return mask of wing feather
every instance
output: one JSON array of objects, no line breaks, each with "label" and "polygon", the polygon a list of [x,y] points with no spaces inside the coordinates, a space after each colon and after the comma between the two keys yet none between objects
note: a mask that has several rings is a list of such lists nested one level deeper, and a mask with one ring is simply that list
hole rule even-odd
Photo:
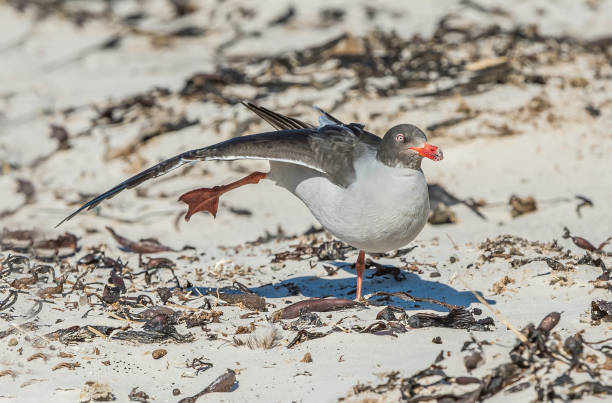
[{"label": "wing feather", "polygon": [[277,130],[285,130],[314,128],[314,126],[298,119],[286,116],[246,101],[242,101],[243,105],[267,122]]},{"label": "wing feather", "polygon": [[[133,176],[89,201],[62,220],[56,227],[83,211],[90,210],[105,200],[113,197],[121,191],[135,187],[146,181],[163,175],[186,164],[198,161],[247,159],[258,159],[287,162],[308,167],[322,173],[338,186],[347,187],[355,180],[354,160],[368,148],[374,147],[380,139],[376,136],[362,130],[362,126],[351,124],[342,126],[330,125],[318,128],[311,127],[262,133],[238,137],[207,147],[192,150],[179,154]],[[281,119],[273,112],[265,110],[266,117],[273,119],[281,127],[294,126],[307,124],[295,119],[285,117]]]}]

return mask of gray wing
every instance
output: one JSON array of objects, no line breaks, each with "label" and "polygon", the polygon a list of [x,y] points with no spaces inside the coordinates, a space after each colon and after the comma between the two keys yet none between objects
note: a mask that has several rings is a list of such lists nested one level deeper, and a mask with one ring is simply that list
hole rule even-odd
[{"label": "gray wing", "polygon": [[286,116],[246,101],[242,101],[241,103],[250,110],[268,123],[277,130],[285,130],[314,128],[314,126],[310,124],[294,118]]},{"label": "gray wing", "polygon": [[111,198],[123,190],[135,187],[147,180],[163,175],[183,165],[197,161],[249,159],[260,159],[286,162],[308,167],[322,173],[339,186],[347,187],[355,178],[353,162],[359,155],[380,142],[380,138],[363,130],[361,125],[351,124],[344,126],[325,126],[321,128],[308,128],[293,130],[286,130],[249,135],[235,138],[207,147],[188,151],[171,158],[135,175],[116,186],[89,201],[61,221],[56,227],[83,211],[92,209],[105,200]]},{"label": "gray wing", "polygon": [[[315,126],[311,124],[270,110],[247,101],[242,101],[241,103],[268,123],[277,130],[287,130],[305,128],[314,128]],[[319,118],[319,127],[330,125],[344,126],[344,123],[319,107],[313,107],[322,114]]]}]

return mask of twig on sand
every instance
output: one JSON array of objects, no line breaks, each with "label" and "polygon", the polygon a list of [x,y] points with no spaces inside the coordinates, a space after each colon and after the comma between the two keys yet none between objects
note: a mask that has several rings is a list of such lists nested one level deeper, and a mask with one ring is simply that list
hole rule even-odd
[{"label": "twig on sand", "polygon": [[87,326],[87,328],[88,330],[96,335],[101,338],[105,340],[109,339],[108,338],[106,335],[96,329],[91,326]]},{"label": "twig on sand", "polygon": [[499,310],[494,309],[482,296],[476,293],[456,272],[451,279],[451,283],[455,278],[461,282],[463,286],[467,288],[471,293],[495,315],[500,322],[501,322],[516,335],[519,340],[524,343],[527,343],[528,341],[527,337],[522,333],[513,325],[501,314]]}]

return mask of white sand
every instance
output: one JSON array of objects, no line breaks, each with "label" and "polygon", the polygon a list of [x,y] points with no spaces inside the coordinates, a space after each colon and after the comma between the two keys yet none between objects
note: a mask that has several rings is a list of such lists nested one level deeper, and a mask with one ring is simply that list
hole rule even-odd
[{"label": "white sand", "polygon": [[[88,134],[76,137],[106,103],[162,86],[177,92],[193,72],[211,72],[216,64],[244,55],[272,55],[321,43],[347,30],[359,36],[379,27],[407,37],[432,35],[439,17],[455,11],[466,24],[511,26],[537,23],[541,34],[574,36],[588,40],[611,34],[612,1],[518,2],[511,10],[501,1],[480,1],[483,5],[507,9],[509,16],[489,16],[454,1],[416,2],[375,2],[380,16],[369,22],[361,8],[369,2],[352,3],[342,23],[322,28],[317,17],[323,7],[348,7],[343,1],[314,1],[297,4],[297,19],[286,25],[267,27],[269,21],[284,13],[289,3],[277,1],[264,6],[245,1],[207,4],[181,21],[205,27],[207,34],[195,39],[177,39],[167,47],[153,47],[148,37],[129,34],[118,48],[106,51],[87,51],[118,32],[112,22],[92,21],[79,28],[57,15],[36,23],[31,13],[19,14],[4,3],[0,8],[0,161],[2,165],[0,211],[18,207],[24,198],[16,192],[16,178],[31,180],[36,190],[35,201],[2,220],[3,228],[37,230],[41,237],[53,238],[67,230],[77,235],[82,249],[70,262],[85,254],[86,249],[104,242],[108,256],[119,257],[137,272],[137,256],[121,251],[103,226],[109,225],[130,239],[154,237],[171,247],[196,246],[197,252],[159,254],[171,258],[204,253],[196,263],[179,260],[179,277],[202,287],[228,286],[237,279],[279,307],[305,298],[330,295],[352,298],[355,253],[350,253],[336,276],[328,277],[322,262],[294,261],[270,263],[274,253],[292,249],[298,240],[275,242],[235,251],[218,248],[243,244],[280,227],[288,234],[300,234],[316,222],[299,200],[268,182],[235,190],[223,197],[217,218],[198,213],[188,224],[176,218],[185,208],[175,199],[189,189],[225,183],[268,164],[259,162],[209,163],[143,186],[147,198],[130,190],[103,204],[97,214],[80,215],[57,230],[52,227],[73,209],[79,192],[90,194],[104,191],[133,173],[179,152],[230,138],[239,122],[251,117],[241,106],[220,105],[170,97],[163,103],[200,124],[154,138],[127,158],[105,159],[105,154],[128,144],[164,112],[118,125],[99,125]],[[464,206],[454,206],[459,223],[426,227],[413,245],[419,246],[405,257],[407,262],[436,264],[441,277],[430,277],[433,268],[417,264],[423,273],[404,271],[407,279],[399,283],[387,276],[364,280],[365,293],[402,291],[466,306],[483,308],[455,275],[483,294],[517,328],[538,322],[551,311],[563,312],[557,332],[564,338],[584,328],[584,339],[595,340],[611,336],[608,323],[591,327],[589,308],[593,299],[609,299],[609,292],[589,284],[601,271],[585,264],[568,273],[552,273],[543,261],[512,269],[504,258],[467,269],[483,253],[476,246],[487,238],[508,233],[542,243],[556,239],[578,257],[585,253],[562,236],[564,226],[597,244],[611,235],[612,174],[609,156],[612,151],[612,70],[593,55],[582,54],[570,61],[537,67],[534,72],[552,77],[545,86],[504,84],[481,94],[440,99],[412,97],[409,91],[390,98],[352,96],[333,113],[341,119],[363,121],[378,135],[397,122],[411,122],[423,128],[455,116],[462,102],[480,115],[448,129],[429,140],[445,149],[443,163],[425,162],[423,168],[430,183],[438,183],[459,197],[481,199],[497,205],[481,209],[488,219],[483,221]],[[230,367],[237,372],[238,388],[231,393],[203,396],[197,401],[334,401],[349,394],[356,383],[381,383],[381,374],[397,370],[405,377],[431,364],[441,349],[453,353],[443,364],[451,374],[464,374],[462,344],[469,339],[468,331],[440,328],[413,329],[397,337],[339,332],[286,349],[295,332],[285,330],[280,345],[270,350],[251,350],[229,344],[236,326],[265,321],[266,314],[240,320],[246,310],[226,305],[220,323],[207,326],[221,338],[210,342],[199,328],[191,329],[197,340],[188,344],[138,345],[112,340],[37,348],[23,334],[2,339],[0,370],[10,369],[17,375],[0,377],[0,401],[76,401],[86,380],[109,384],[118,401],[125,401],[135,385],[157,401],[176,401],[171,389],[180,388],[182,397],[195,394]],[[316,121],[316,114],[303,105],[332,106],[348,83],[342,82],[328,89],[296,88],[268,97],[263,105],[286,112],[299,98],[299,118]],[[97,306],[86,321],[81,318],[89,306],[68,310],[62,303],[45,305],[39,316],[40,334],[78,324],[123,325]],[[474,337],[494,343],[486,349],[486,364],[473,372],[477,377],[504,360],[516,337],[497,320],[493,332],[474,332]],[[164,32],[177,26],[165,1],[147,2],[147,28]],[[330,325],[349,315],[345,326],[371,324],[382,307],[319,314]],[[207,270],[228,259],[232,265],[252,266],[254,273],[220,280],[208,275],[197,281],[195,269]],[[38,157],[54,151],[57,142],[49,137],[49,124],[64,125],[69,132],[72,149],[57,152],[36,168],[27,167]],[[538,211],[513,219],[506,204],[511,194],[536,197]],[[262,35],[239,40],[218,56],[213,50],[235,34],[226,14],[246,32],[260,30]],[[203,356],[215,367],[196,376],[184,361]],[[491,285],[507,275],[516,281],[502,295],[492,295]],[[551,104],[543,113],[531,113],[527,108],[537,95]],[[587,196],[595,205],[576,214],[575,195]],[[252,87],[236,86],[235,95],[248,98],[257,94]],[[241,18],[237,5],[258,10],[253,19]],[[25,294],[13,314],[25,313],[32,305]],[[505,124],[518,134],[485,136]],[[80,362],[80,368],[50,370],[62,361]],[[567,85],[573,77],[585,77],[589,84],[584,88]],[[169,350],[165,357],[153,361],[150,352],[158,347]],[[495,400],[535,397],[527,391],[520,395],[496,395]],[[112,219],[148,215],[134,225]],[[602,114],[594,118],[584,110],[589,103],[597,106]],[[252,216],[237,216],[228,207],[250,209]],[[418,311],[414,304],[393,300],[412,314]],[[139,7],[129,2],[119,6],[126,15]],[[299,286],[299,296],[288,296],[287,283]],[[26,361],[35,352],[44,352],[50,359]],[[399,259],[375,259],[384,264],[404,266]],[[556,275],[567,277],[567,283],[549,284]],[[59,350],[76,355],[71,359],[57,358]],[[312,355],[313,363],[299,362],[307,351]],[[69,106],[78,108],[66,118],[61,111]],[[106,282],[107,272],[100,270],[98,281]],[[443,345],[432,344],[432,337],[441,336]],[[251,129],[269,130],[262,122]],[[605,265],[612,266],[612,259],[604,256]],[[18,346],[6,345],[15,336]],[[370,121],[372,111],[382,114]],[[526,258],[538,253],[527,249]],[[41,380],[23,387],[31,379]]]}]

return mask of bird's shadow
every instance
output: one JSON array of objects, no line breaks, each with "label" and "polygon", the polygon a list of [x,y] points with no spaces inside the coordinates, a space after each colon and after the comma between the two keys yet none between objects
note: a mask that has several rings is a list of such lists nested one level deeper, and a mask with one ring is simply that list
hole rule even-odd
[{"label": "bird's shadow", "polygon": [[[364,271],[363,284],[364,295],[381,291],[390,293],[395,292],[408,292],[414,297],[435,299],[453,305],[468,307],[474,302],[479,302],[471,291],[460,291],[443,282],[425,280],[415,273],[406,271],[399,271],[400,277],[405,277],[398,282],[391,273],[375,277],[376,269],[369,268]],[[294,277],[272,284],[251,288],[251,291],[265,298],[283,298],[300,295],[313,298],[318,297],[355,298],[356,277],[337,278],[337,274],[330,276],[306,276]],[[407,301],[397,298],[393,298],[393,304],[406,310],[427,309],[445,312],[449,310],[433,303]],[[329,262],[328,264],[351,273],[356,274],[352,265],[345,262]],[[485,299],[489,304],[494,305],[496,301],[489,299]],[[384,266],[390,268],[394,266]],[[481,292],[477,293],[482,296]]]}]

